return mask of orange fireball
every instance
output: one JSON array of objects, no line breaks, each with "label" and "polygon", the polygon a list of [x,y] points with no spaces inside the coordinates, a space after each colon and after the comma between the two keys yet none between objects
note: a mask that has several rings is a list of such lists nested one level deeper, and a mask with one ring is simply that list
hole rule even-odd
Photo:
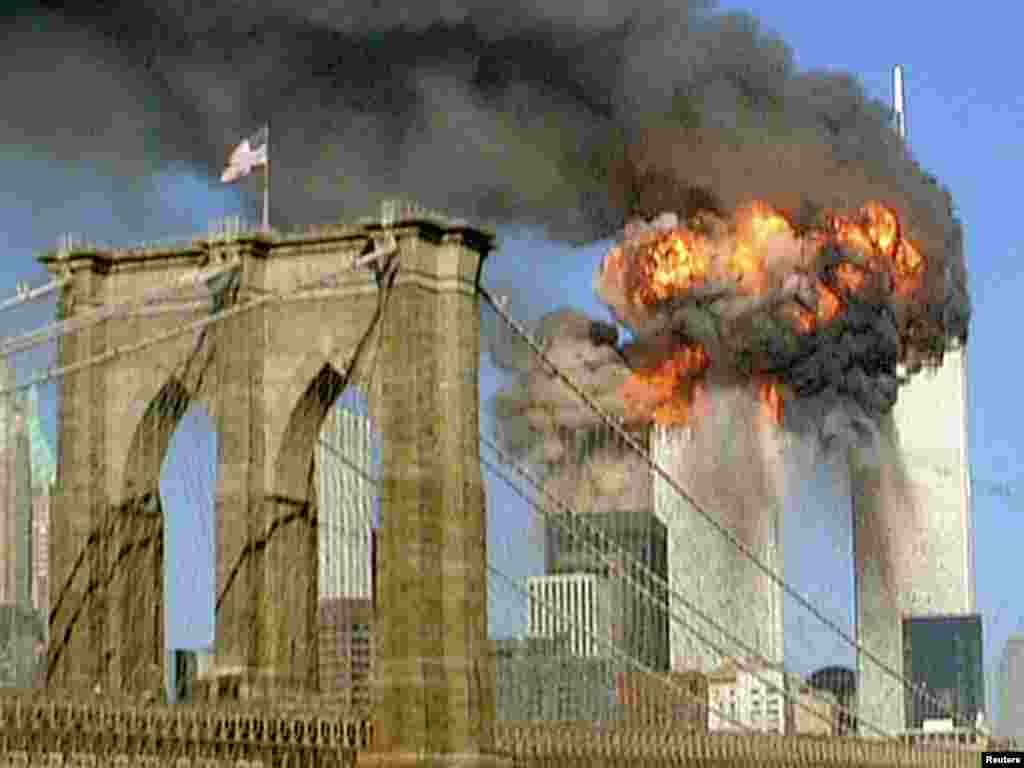
[{"label": "orange fireball", "polygon": [[633,275],[630,297],[634,303],[650,305],[684,293],[692,287],[705,281],[709,267],[709,259],[706,253],[706,245],[702,238],[685,229],[676,229],[645,240],[638,244],[639,250],[636,257],[637,269]]},{"label": "orange fireball", "polygon": [[835,268],[834,273],[836,279],[840,286],[849,293],[856,293],[862,289],[867,279],[867,273],[861,268],[848,262],[842,262]]},{"label": "orange fireball", "polygon": [[[920,249],[905,236],[903,225],[894,209],[876,201],[867,202],[855,216],[829,214],[826,227],[800,236],[785,215],[761,201],[737,210],[728,231],[713,214],[670,230],[630,232],[626,242],[612,250],[604,262],[605,276],[634,309],[641,310],[675,297],[681,297],[709,281],[731,285],[731,294],[766,295],[768,302],[747,302],[751,307],[773,306],[798,334],[810,335],[836,321],[868,286],[892,286],[897,296],[907,298],[920,287],[928,264]],[[670,357],[657,365],[633,372],[620,390],[629,418],[681,425],[694,418],[695,393],[710,362],[704,348],[696,344],[677,348]],[[841,260],[825,259],[830,265],[809,284],[804,279],[807,246],[822,257],[821,249],[838,245]],[[757,384],[760,396],[775,423],[782,423],[784,402],[779,384],[773,380]],[[789,295],[793,282],[780,271],[800,269],[799,291]],[[774,300],[773,285],[783,301],[781,307]],[[793,262],[773,264],[766,259],[782,258]]]},{"label": "orange fireball", "polygon": [[913,290],[918,285],[925,266],[924,258],[918,249],[907,239],[903,237],[900,222],[895,212],[879,202],[871,201],[863,206],[858,220],[854,221],[834,215],[830,220],[835,240],[840,245],[854,248],[867,256],[873,269],[893,273],[898,293],[905,295]]},{"label": "orange fireball", "polygon": [[865,220],[865,230],[870,240],[877,250],[887,257],[891,258],[900,241],[900,229],[898,220],[894,212],[877,202],[871,201],[862,208],[862,213]]},{"label": "orange fireball", "polygon": [[741,290],[750,293],[762,293],[768,288],[761,250],[769,238],[780,235],[793,235],[793,230],[788,220],[780,213],[763,202],[756,202],[737,212],[736,244],[730,263],[730,269],[734,276],[740,280]]},{"label": "orange fireball", "polygon": [[831,322],[843,312],[844,308],[843,302],[836,292],[820,281],[816,282],[816,288],[818,295],[818,301],[816,319],[818,325],[826,325]]},{"label": "orange fireball", "polygon": [[632,420],[652,420],[660,424],[685,424],[689,419],[693,401],[695,382],[707,369],[710,364],[710,359],[702,345],[680,345],[671,356],[654,367],[633,371],[618,393],[625,403],[627,416]]},{"label": "orange fireball", "polygon": [[905,296],[911,293],[919,286],[924,271],[925,263],[924,258],[914,245],[910,241],[902,240],[895,254],[896,282],[896,291],[900,296]]}]

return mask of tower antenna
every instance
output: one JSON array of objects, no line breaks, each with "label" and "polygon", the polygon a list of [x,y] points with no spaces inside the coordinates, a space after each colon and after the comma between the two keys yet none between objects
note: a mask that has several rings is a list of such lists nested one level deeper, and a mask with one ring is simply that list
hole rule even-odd
[{"label": "tower antenna", "polygon": [[896,65],[893,69],[893,116],[894,126],[897,133],[902,140],[906,141],[906,134],[907,130],[904,95],[903,69],[901,65]]}]

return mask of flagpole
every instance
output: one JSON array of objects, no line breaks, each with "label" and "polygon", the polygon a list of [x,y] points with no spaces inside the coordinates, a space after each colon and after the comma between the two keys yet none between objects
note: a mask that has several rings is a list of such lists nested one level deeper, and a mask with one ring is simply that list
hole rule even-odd
[{"label": "flagpole", "polygon": [[264,186],[263,209],[263,228],[265,232],[269,232],[269,186],[270,166],[269,155],[270,145],[269,122],[266,122],[266,159],[264,171]]}]

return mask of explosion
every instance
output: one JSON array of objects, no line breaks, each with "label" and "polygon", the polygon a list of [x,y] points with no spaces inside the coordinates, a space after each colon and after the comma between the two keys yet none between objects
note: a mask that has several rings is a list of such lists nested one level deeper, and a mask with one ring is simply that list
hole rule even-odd
[{"label": "explosion", "polygon": [[626,420],[668,425],[685,423],[691,417],[695,384],[712,368],[727,379],[753,381],[773,422],[782,425],[785,399],[826,394],[854,401],[866,414],[882,415],[894,405],[898,385],[897,364],[937,358],[933,350],[944,348],[943,328],[928,328],[928,304],[920,297],[929,265],[918,246],[905,236],[896,211],[872,200],[853,215],[829,213],[821,225],[800,233],[785,214],[760,201],[739,209],[730,220],[707,212],[698,213],[682,227],[675,214],[664,214],[650,223],[630,222],[622,241],[607,255],[596,278],[597,293],[637,338],[636,347],[661,356],[634,369],[618,392],[625,404]]},{"label": "explosion", "polygon": [[688,419],[702,374],[707,370],[710,361],[703,347],[698,344],[675,348],[672,356],[654,367],[635,371],[619,390],[625,403],[626,413],[633,419],[642,419],[645,413],[651,413],[655,421],[662,424],[685,424]]}]

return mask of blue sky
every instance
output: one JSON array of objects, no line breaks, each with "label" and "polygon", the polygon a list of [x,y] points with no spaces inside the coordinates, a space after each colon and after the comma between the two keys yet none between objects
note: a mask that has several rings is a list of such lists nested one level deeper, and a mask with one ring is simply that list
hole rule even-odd
[{"label": "blue sky", "polygon": [[[858,75],[872,96],[888,101],[891,65],[901,63],[906,68],[909,141],[921,163],[951,188],[966,230],[974,311],[970,349],[971,463],[974,476],[978,606],[985,619],[987,665],[992,668],[1008,633],[1024,626],[1018,562],[1024,540],[1024,518],[1020,513],[1021,471],[1016,457],[1024,434],[1024,411],[1019,407],[1021,362],[1006,338],[1018,329],[1020,297],[1024,291],[1024,242],[1019,229],[1019,180],[1024,178],[1020,133],[1024,117],[1015,67],[1004,62],[1017,47],[1023,13],[1016,4],[996,3],[946,13],[933,4],[865,1],[853,6],[801,3],[726,3],[724,7],[753,11],[795,50],[800,68],[843,69]],[[204,231],[210,218],[244,212],[255,218],[260,204],[256,185],[230,188],[171,169],[158,176],[129,180],[104,176],[85,162],[73,168],[21,147],[0,148],[0,176],[9,182],[0,189],[0,294],[13,294],[15,280],[41,281],[43,274],[32,255],[54,243],[62,231],[75,231],[101,241],[125,242]],[[163,488],[170,521],[168,551],[177,563],[170,584],[171,643],[198,646],[210,640],[210,568],[203,530],[210,518],[188,502],[213,487],[212,468],[199,470],[188,462],[215,452],[215,440],[203,415],[192,413],[176,435]],[[791,577],[798,589],[828,603],[828,612],[849,615],[848,530],[843,528],[844,499],[831,492],[829,478],[823,474],[786,527]],[[504,231],[502,248],[487,267],[485,280],[528,287],[533,308],[568,303],[599,314],[589,279],[604,249],[600,244],[579,250],[546,243],[531,233]],[[537,558],[526,558],[528,514],[506,491],[491,488],[491,547],[498,564],[517,575],[538,570]],[[45,323],[51,304],[0,314],[0,334],[13,334]],[[846,660],[837,646],[807,630],[801,662]],[[44,350],[16,360],[22,376],[51,359]],[[484,399],[498,384],[497,374],[485,367],[480,375]],[[44,415],[53,430],[53,386],[43,392]],[[207,471],[205,478],[191,489],[183,477]],[[991,491],[1005,483],[1017,493],[1006,496]],[[494,616],[500,631],[513,626],[507,617]]]}]

